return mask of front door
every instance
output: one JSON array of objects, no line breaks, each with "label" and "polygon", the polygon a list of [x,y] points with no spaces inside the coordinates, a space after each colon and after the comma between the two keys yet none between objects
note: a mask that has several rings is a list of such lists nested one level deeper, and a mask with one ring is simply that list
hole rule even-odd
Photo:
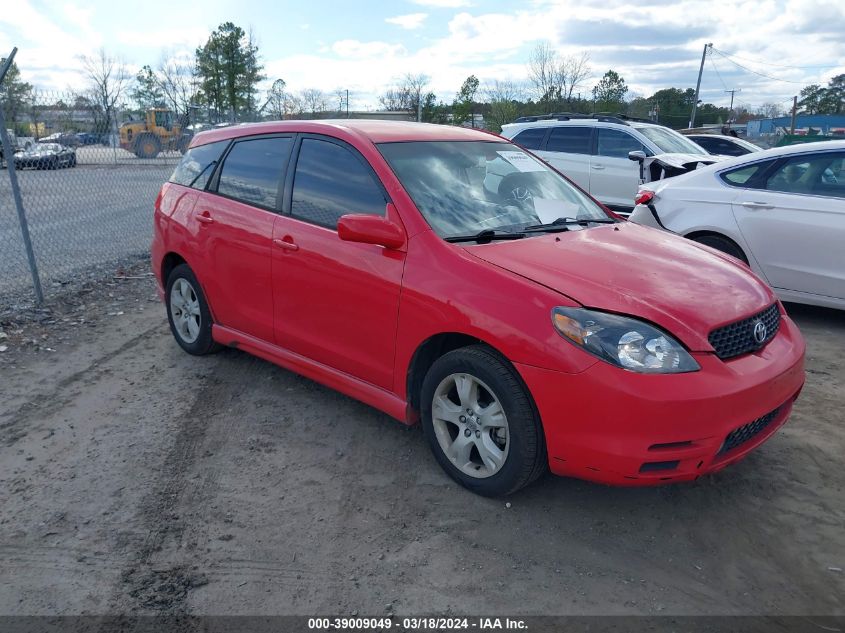
[{"label": "front door", "polygon": [[766,176],[759,189],[746,189],[733,201],[733,211],[738,225],[770,284],[776,288],[845,299],[845,182],[845,152],[818,152],[796,156],[784,161]]},{"label": "front door", "polygon": [[277,344],[291,351],[386,389],[393,388],[393,368],[399,301],[405,253],[375,245],[341,241],[336,230],[338,218],[349,213],[366,213],[384,216],[387,212],[387,196],[376,175],[362,156],[350,146],[325,137],[305,136],[301,141],[292,177],[288,177],[290,196],[285,205],[285,214],[277,218],[273,231],[273,285],[275,301],[275,337]]}]

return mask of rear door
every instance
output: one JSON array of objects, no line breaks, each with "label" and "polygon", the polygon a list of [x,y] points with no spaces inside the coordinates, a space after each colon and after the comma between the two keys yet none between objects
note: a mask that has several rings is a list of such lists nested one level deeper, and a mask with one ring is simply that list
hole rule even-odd
[{"label": "rear door", "polygon": [[196,254],[202,260],[200,279],[214,313],[215,322],[266,341],[273,341],[273,302],[271,276],[271,251],[274,223],[280,208],[280,193],[283,177],[293,144],[293,137],[289,135],[274,135],[240,139],[231,145],[209,186],[209,191],[203,194],[194,206]]},{"label": "rear door", "polygon": [[590,171],[590,165],[593,128],[585,126],[556,126],[552,128],[546,140],[543,148],[535,153],[555,167],[585,190],[591,192]]},{"label": "rear door", "polygon": [[805,153],[779,161],[760,178],[755,189],[746,189],[734,200],[733,211],[740,230],[771,285],[777,288],[845,299],[845,178],[845,151]]},{"label": "rear door", "polygon": [[596,150],[590,161],[590,191],[592,195],[607,205],[628,210],[632,210],[639,183],[639,164],[629,159],[628,154],[632,151],[644,151],[648,156],[652,153],[631,134],[621,130],[599,127],[596,131]]},{"label": "rear door", "polygon": [[352,147],[335,139],[313,135],[303,135],[299,142],[298,156],[287,181],[285,214],[277,218],[273,231],[273,284],[275,300],[275,339],[279,346],[388,390],[393,387],[393,366],[400,292],[406,253],[376,245],[341,241],[336,230],[338,219],[344,214],[361,213],[383,216],[392,212],[390,219],[401,224],[379,179],[364,157]]}]

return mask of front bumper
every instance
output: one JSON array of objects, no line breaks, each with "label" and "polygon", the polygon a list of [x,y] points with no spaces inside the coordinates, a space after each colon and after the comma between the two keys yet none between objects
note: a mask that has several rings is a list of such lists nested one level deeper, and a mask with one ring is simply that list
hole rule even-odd
[{"label": "front bumper", "polygon": [[571,375],[526,365],[516,365],[534,398],[542,418],[552,473],[611,484],[637,486],[693,480],[702,475],[713,473],[745,457],[786,422],[804,382],[804,342],[794,323],[784,315],[778,335],[761,350],[724,362],[711,353],[692,354],[702,368],[698,372],[670,375],[635,374],[600,361],[582,373]]}]

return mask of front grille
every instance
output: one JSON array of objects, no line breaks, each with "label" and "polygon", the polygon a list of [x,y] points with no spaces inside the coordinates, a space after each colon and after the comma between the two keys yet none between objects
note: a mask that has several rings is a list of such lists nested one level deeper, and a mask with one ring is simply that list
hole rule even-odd
[{"label": "front grille", "polygon": [[[708,339],[719,358],[724,360],[757,350],[766,345],[776,334],[780,325],[780,315],[777,304],[773,305],[759,313],[747,318],[714,330],[709,334]],[[755,328],[759,322],[765,326],[765,336],[759,343],[755,338]]]},{"label": "front grille", "polygon": [[726,438],[717,456],[723,455],[747,442],[764,430],[777,416],[781,409],[779,406],[777,409],[747,424],[732,431]]}]

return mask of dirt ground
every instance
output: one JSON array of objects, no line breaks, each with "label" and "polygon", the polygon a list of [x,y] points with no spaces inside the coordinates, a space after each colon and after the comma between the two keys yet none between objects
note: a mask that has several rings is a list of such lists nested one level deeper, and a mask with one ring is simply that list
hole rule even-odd
[{"label": "dirt ground", "polygon": [[696,483],[649,489],[618,489],[550,476],[505,501],[479,498],[456,486],[435,464],[418,428],[406,428],[379,412],[235,349],[199,360],[184,354],[171,338],[152,280],[141,266],[54,304],[47,311],[0,317],[0,386],[0,614],[416,614],[845,614],[845,426],[842,419],[845,400],[845,312],[788,306],[808,340],[808,380],[791,422],[744,462]]}]

